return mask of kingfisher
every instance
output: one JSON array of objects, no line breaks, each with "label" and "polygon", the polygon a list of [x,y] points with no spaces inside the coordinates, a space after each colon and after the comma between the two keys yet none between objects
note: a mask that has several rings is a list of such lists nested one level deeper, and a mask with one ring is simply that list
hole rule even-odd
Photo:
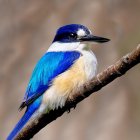
[{"label": "kingfisher", "polygon": [[41,58],[36,65],[34,69],[26,90],[24,98],[20,106],[20,111],[26,106],[26,111],[7,138],[7,140],[13,140],[31,118],[36,116],[38,112],[39,113],[43,113],[44,111],[48,114],[50,110],[56,110],[60,108],[64,107],[67,100],[68,99],[72,98],[73,94],[86,82],[95,76],[97,69],[97,61],[96,57],[90,48],[90,42],[104,43],[109,41],[109,39],[93,35],[91,31],[85,26],[78,24],[70,24],[61,27],[57,30],[56,34],[52,43],[45,54]]}]

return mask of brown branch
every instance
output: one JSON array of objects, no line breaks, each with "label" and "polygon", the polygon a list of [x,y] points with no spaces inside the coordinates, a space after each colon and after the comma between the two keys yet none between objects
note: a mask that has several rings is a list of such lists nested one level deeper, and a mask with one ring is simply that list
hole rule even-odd
[{"label": "brown branch", "polygon": [[131,68],[140,63],[140,45],[138,45],[138,46],[135,50],[128,54],[124,56],[118,61],[113,65],[112,65],[102,72],[100,73],[90,81],[85,84],[78,92],[74,94],[72,99],[67,101],[65,106],[56,110],[50,111],[49,114],[44,114],[46,113],[37,116],[35,119],[31,119],[21,131],[15,138],[15,140],[26,140],[31,138],[39,131],[48,124],[53,121],[57,118],[61,116],[64,112],[69,110],[74,107],[81,101],[90,95],[94,92],[99,90],[103,87],[108,84],[112,81],[118,77],[122,76],[124,74]]}]

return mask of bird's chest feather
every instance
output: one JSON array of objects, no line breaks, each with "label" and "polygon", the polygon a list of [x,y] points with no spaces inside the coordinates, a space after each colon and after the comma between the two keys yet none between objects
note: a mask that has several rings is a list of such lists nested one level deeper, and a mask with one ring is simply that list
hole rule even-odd
[{"label": "bird's chest feather", "polygon": [[57,92],[58,94],[63,96],[64,95],[68,95],[70,94],[79,87],[80,87],[80,85],[84,83],[87,79],[86,73],[85,71],[85,67],[83,57],[80,58],[75,62],[71,68],[62,74],[61,74],[56,78],[54,79],[53,84],[58,92]]},{"label": "bird's chest feather", "polygon": [[96,57],[91,54],[85,54],[82,56],[77,60],[74,63],[68,70],[63,73],[59,75],[54,79],[50,88],[44,93],[43,102],[52,108],[56,108],[60,106],[60,107],[64,106],[65,102],[67,98],[71,98],[72,96],[85,82],[89,80],[94,76],[95,76],[96,68]]}]

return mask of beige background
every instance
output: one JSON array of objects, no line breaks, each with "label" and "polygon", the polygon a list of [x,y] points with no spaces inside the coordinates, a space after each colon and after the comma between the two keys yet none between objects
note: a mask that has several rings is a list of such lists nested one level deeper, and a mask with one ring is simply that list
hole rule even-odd
[{"label": "beige background", "polygon": [[[38,59],[44,54],[51,42],[57,28],[65,24],[74,23],[78,23],[83,24],[90,28],[94,34],[108,37],[112,40],[104,45],[94,45],[93,50],[98,58],[99,68],[98,73],[115,62],[122,56],[135,48],[140,41],[140,0],[68,0],[23,0],[0,0],[0,140],[4,140],[24,112],[18,112],[18,108],[22,100],[31,73]],[[137,66],[132,69],[124,76],[116,80],[102,89],[79,104],[76,109],[69,114],[65,113],[63,116],[41,130],[33,139],[36,140],[83,140],[140,140],[140,76],[140,66]]]}]

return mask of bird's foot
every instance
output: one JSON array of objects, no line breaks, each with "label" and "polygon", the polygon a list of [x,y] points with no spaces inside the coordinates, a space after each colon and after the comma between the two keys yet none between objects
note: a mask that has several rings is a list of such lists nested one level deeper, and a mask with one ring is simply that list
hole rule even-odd
[{"label": "bird's foot", "polygon": [[71,111],[70,107],[67,111],[67,113],[70,113],[70,109]]},{"label": "bird's foot", "polygon": [[75,109],[76,107],[76,105],[73,105],[71,108],[67,109],[67,113],[71,113],[70,112],[72,108]]}]

